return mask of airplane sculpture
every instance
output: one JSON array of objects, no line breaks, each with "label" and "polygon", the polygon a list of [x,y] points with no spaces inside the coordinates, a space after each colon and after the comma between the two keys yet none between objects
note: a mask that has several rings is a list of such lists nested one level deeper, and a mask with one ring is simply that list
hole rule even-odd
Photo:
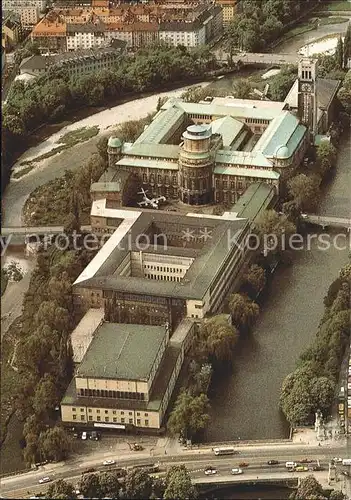
[{"label": "airplane sculpture", "polygon": [[146,195],[146,191],[142,188],[141,187],[141,192],[138,192],[138,194],[142,194],[143,196],[143,201],[139,202],[138,203],[139,206],[150,206],[153,208],[158,209],[159,207],[159,202],[161,201],[165,202],[166,200],[167,199],[163,196],[161,196],[157,198],[151,198],[151,199]]}]

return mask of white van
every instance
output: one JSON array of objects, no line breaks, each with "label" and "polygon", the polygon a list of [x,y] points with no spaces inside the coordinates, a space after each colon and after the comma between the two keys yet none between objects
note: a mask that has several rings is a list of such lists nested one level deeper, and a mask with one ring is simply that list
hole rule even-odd
[{"label": "white van", "polygon": [[295,468],[297,465],[297,463],[293,462],[289,462],[291,461],[287,462],[286,463],[286,468]]}]

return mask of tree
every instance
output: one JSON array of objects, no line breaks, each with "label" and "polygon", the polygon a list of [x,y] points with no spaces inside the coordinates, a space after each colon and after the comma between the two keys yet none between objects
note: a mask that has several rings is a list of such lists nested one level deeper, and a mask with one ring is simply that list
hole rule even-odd
[{"label": "tree", "polygon": [[174,435],[182,433],[187,438],[191,438],[198,432],[202,430],[206,427],[210,420],[208,412],[210,407],[208,398],[205,394],[201,394],[198,396],[192,396],[189,391],[182,391],[175,402],[174,408],[170,415],[167,425],[168,429]]},{"label": "tree", "polygon": [[265,256],[270,252],[274,254],[280,254],[285,246],[285,239],[296,232],[296,226],[290,221],[286,215],[279,214],[273,210],[266,210],[257,222],[256,227],[262,241],[261,246]]},{"label": "tree", "polygon": [[349,58],[351,58],[351,24],[349,21],[348,25],[344,40],[344,52],[343,57],[344,57],[343,61],[343,65],[346,69],[347,67]]},{"label": "tree", "polygon": [[317,158],[317,162],[321,163],[324,161],[328,161],[328,170],[336,165],[337,155],[337,151],[335,147],[330,143],[326,141],[323,141],[317,148],[316,156]]},{"label": "tree", "polygon": [[297,68],[294,66],[284,66],[278,74],[273,77],[270,81],[269,94],[270,99],[274,101],[283,101],[291,88],[297,77]]},{"label": "tree", "polygon": [[128,499],[146,499],[150,497],[152,492],[152,480],[151,478],[145,469],[135,469],[128,472],[125,479],[125,491]]},{"label": "tree", "polygon": [[346,496],[342,491],[333,490],[330,495],[329,498],[329,500],[346,500],[347,497]]},{"label": "tree", "polygon": [[47,418],[54,409],[59,400],[57,391],[57,387],[54,381],[50,375],[46,374],[43,378],[41,378],[35,390],[33,401],[33,407],[37,415],[39,415],[43,418]]},{"label": "tree", "polygon": [[229,361],[232,359],[233,351],[238,339],[238,331],[229,324],[224,315],[218,315],[211,318],[204,320],[200,330],[200,343],[202,343],[202,348],[205,353],[219,363]]},{"label": "tree", "polygon": [[78,487],[82,495],[86,498],[103,498],[104,494],[101,488],[100,482],[98,474],[83,474],[79,482]]},{"label": "tree", "polygon": [[252,264],[248,270],[244,275],[244,283],[243,285],[244,289],[248,291],[248,294],[254,298],[266,285],[266,277],[265,270],[261,267],[256,264]]},{"label": "tree", "polygon": [[340,36],[337,43],[335,55],[336,65],[339,69],[342,69],[344,65],[344,50],[343,41],[341,37],[342,36]]},{"label": "tree", "polygon": [[240,331],[245,332],[251,328],[258,317],[259,313],[259,306],[245,295],[236,293],[229,296],[229,307],[232,317],[234,324],[238,327]]},{"label": "tree", "polygon": [[98,152],[100,156],[106,164],[107,167],[108,159],[108,154],[107,150],[108,146],[108,137],[104,136],[102,136],[98,141],[96,145]]},{"label": "tree", "polygon": [[76,499],[77,497],[76,492],[75,494],[75,489],[72,484],[65,481],[65,480],[60,479],[50,484],[47,493],[48,498],[57,498]]},{"label": "tree", "polygon": [[311,499],[320,500],[326,500],[326,498],[323,494],[323,489],[321,485],[315,478],[313,475],[309,475],[301,480],[293,498],[296,500],[313,500]]},{"label": "tree", "polygon": [[67,455],[71,448],[71,440],[66,431],[62,427],[56,426],[41,433],[39,437],[39,443],[40,451],[44,459],[58,461],[63,460]]},{"label": "tree", "polygon": [[313,405],[315,409],[320,409],[323,413],[329,409],[333,399],[335,387],[335,385],[329,378],[325,377],[317,377],[311,381],[311,396],[313,401]]},{"label": "tree", "polygon": [[119,494],[121,487],[117,474],[113,471],[100,474],[99,478],[101,490],[106,498],[107,497],[117,499],[119,498]]},{"label": "tree", "polygon": [[320,191],[319,189],[320,179],[316,176],[308,176],[304,174],[299,174],[290,179],[287,184],[289,194],[297,204],[301,210],[311,210],[317,206],[320,195]]},{"label": "tree", "polygon": [[58,306],[55,301],[43,301],[40,306],[39,309],[34,318],[34,324],[38,325],[45,324],[54,330],[61,332],[67,332],[69,327],[69,318],[68,311],[64,308]]},{"label": "tree", "polygon": [[181,500],[192,499],[196,499],[198,495],[196,488],[192,485],[191,480],[189,473],[184,465],[178,466],[173,466],[167,471],[166,480],[166,487],[163,498],[166,499],[177,499]]},{"label": "tree", "polygon": [[241,80],[236,80],[233,85],[233,89],[234,97],[240,99],[249,99],[251,95],[252,91],[252,89],[251,85],[249,81],[245,79],[239,79]]}]

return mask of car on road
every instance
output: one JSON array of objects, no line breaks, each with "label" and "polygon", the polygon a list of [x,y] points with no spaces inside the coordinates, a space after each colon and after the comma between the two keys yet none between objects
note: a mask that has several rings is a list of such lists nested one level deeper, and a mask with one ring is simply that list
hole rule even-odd
[{"label": "car on road", "polygon": [[311,459],[305,458],[301,460],[299,460],[299,463],[311,463],[312,461]]},{"label": "car on road", "polygon": [[135,451],[139,451],[143,450],[143,446],[137,443],[133,443],[135,444],[132,444],[132,450]]},{"label": "car on road", "polygon": [[288,468],[287,471],[288,472],[295,472],[295,467],[290,467],[292,468]]},{"label": "car on road", "polygon": [[116,463],[115,460],[111,459],[106,459],[108,460],[103,461],[103,465],[105,466],[114,465]]},{"label": "car on road", "polygon": [[277,460],[270,460],[266,463],[269,465],[278,465],[279,463],[279,461]]},{"label": "car on road", "polygon": [[305,466],[300,466],[302,465],[295,467],[295,471],[298,472],[308,472],[309,470],[309,468]]},{"label": "car on road", "polygon": [[85,432],[82,432],[81,440],[82,439],[83,440],[87,440],[87,432],[83,431]]},{"label": "car on road", "polygon": [[96,472],[96,469],[94,468],[89,468],[85,470],[83,474],[87,474]]},{"label": "car on road", "polygon": [[239,475],[243,473],[242,469],[238,468],[232,468],[231,470],[231,474],[235,475]]},{"label": "car on road", "polygon": [[44,484],[52,481],[52,479],[51,478],[47,476],[47,477],[40,478],[39,480],[39,484]]},{"label": "car on road", "polygon": [[212,475],[217,473],[217,469],[215,467],[209,466],[204,470],[205,475]]},{"label": "car on road", "polygon": [[342,463],[342,458],[338,457],[334,457],[331,461],[331,462],[336,463]]},{"label": "car on road", "polygon": [[92,431],[90,436],[89,439],[92,440],[98,441],[100,438],[100,434],[98,432],[94,431]]},{"label": "car on road", "polygon": [[311,471],[321,471],[325,469],[321,466],[316,465],[318,466],[313,466],[308,469]]},{"label": "car on road", "polygon": [[239,468],[248,467],[249,465],[249,464],[245,462],[241,462],[240,464],[239,462]]}]

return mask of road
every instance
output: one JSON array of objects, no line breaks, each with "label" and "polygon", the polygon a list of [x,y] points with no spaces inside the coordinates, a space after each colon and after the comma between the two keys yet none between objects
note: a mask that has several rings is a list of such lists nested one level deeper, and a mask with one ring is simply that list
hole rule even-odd
[{"label": "road", "polygon": [[[231,456],[215,456],[211,449],[185,451],[178,455],[151,457],[147,453],[125,456],[119,458],[112,454],[107,454],[103,459],[112,458],[116,460],[116,467],[126,467],[132,465],[142,465],[159,462],[161,471],[172,465],[185,463],[193,479],[199,481],[204,477],[204,469],[210,465],[216,467],[218,471],[218,476],[227,476],[233,467],[237,467],[242,462],[246,462],[250,465],[244,473],[248,480],[251,470],[254,477],[270,477],[273,471],[278,471],[286,477],[286,470],[284,466],[286,461],[299,461],[307,457],[313,461],[312,466],[318,459],[323,467],[327,467],[329,460],[335,456],[346,458],[345,450],[337,446],[323,448],[316,446],[286,444],[267,446],[263,448],[253,447],[242,448],[239,454]],[[40,467],[40,470],[30,472],[16,476],[5,478],[1,481],[1,493],[8,498],[14,498],[43,491],[45,487],[37,484],[41,477],[48,476],[53,480],[64,479],[75,484],[79,481],[82,472],[88,468],[94,468],[98,471],[108,470],[100,461],[93,460],[88,462],[81,458],[76,458],[65,463],[51,464]],[[281,462],[278,466],[267,466],[267,460],[275,459]],[[230,480],[234,477],[230,475]]]}]

